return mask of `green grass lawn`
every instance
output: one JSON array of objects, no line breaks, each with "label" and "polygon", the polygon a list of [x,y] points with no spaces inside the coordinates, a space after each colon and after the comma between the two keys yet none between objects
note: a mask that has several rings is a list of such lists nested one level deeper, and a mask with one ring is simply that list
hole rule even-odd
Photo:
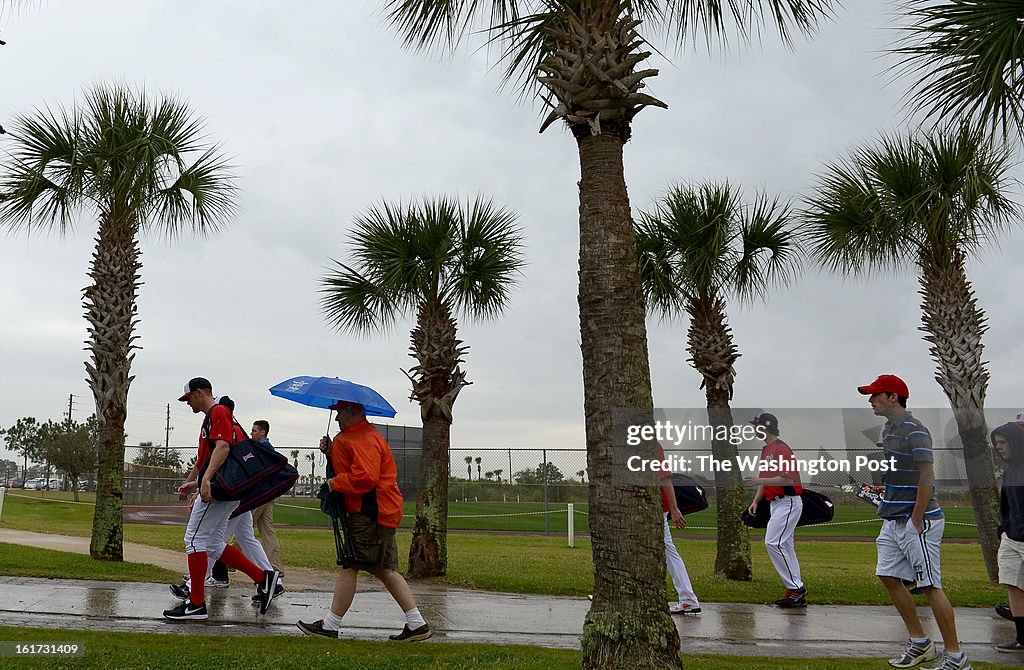
[{"label": "green grass lawn", "polygon": [[[590,542],[579,537],[575,549],[568,549],[564,536],[500,535],[458,534],[448,536],[449,569],[445,584],[500,591],[575,596],[583,597],[592,590],[593,571]],[[797,542],[797,550],[812,602],[822,604],[889,604],[879,581],[874,578],[875,550],[872,542]],[[715,547],[713,540],[695,539],[684,531],[677,539],[677,547],[684,558],[700,598],[705,601],[769,603],[780,596],[782,587],[759,541],[752,546],[755,580],[742,584],[712,577]],[[987,607],[1005,599],[1005,588],[988,583],[978,545],[947,543],[943,548],[944,585],[954,605]],[[46,529],[68,535],[88,536],[91,528],[91,512],[88,506],[66,505],[8,497],[0,526],[33,530]],[[317,569],[334,569],[334,546],[323,516],[324,528],[279,528],[284,564]],[[181,552],[183,527],[128,524],[125,528],[125,540]],[[398,533],[399,555],[404,565],[411,536],[406,532]],[[64,576],[68,573],[38,571],[39,576]],[[167,577],[152,580],[140,577],[144,581],[166,581]]]},{"label": "green grass lawn", "polygon": [[[300,637],[269,636],[265,637],[189,636],[190,654],[183,653],[181,635],[171,634],[117,633],[0,627],[0,642],[74,642],[85,646],[85,655],[80,658],[3,659],[4,669],[71,668],[106,670],[110,668],[130,668],[140,670],[155,668],[239,670],[270,668],[277,670],[306,670],[325,667],[353,670],[387,670],[393,668],[428,670],[559,670],[579,669],[581,662],[580,651],[546,649],[537,647],[478,644],[400,644],[351,640],[337,641]],[[776,670],[783,666],[788,670],[862,670],[866,667],[887,667],[882,659],[791,659],[701,655],[683,657],[685,667],[706,670]],[[974,662],[977,670],[987,670],[1001,666]]]},{"label": "green grass lawn", "polygon": [[[548,506],[549,513],[545,516],[543,503],[489,502],[471,502],[449,502],[449,529],[454,530],[547,532],[563,535],[567,532],[566,503],[551,502]],[[873,506],[860,502],[837,504],[834,522],[841,525],[822,525],[798,528],[797,537],[828,537],[875,538],[880,527]],[[70,499],[72,494],[64,492],[15,491],[16,495],[7,497],[5,506],[13,504],[21,515],[31,506],[45,505],[37,510],[58,519],[78,519],[84,510],[92,510],[88,505],[63,505],[52,501]],[[275,523],[282,526],[327,527],[328,521],[315,499],[285,496],[278,499],[274,511]],[[978,538],[972,507],[947,505],[944,509],[947,519],[945,538]],[[706,510],[686,517],[690,528],[682,531],[674,530],[674,535],[681,538],[690,535],[713,535],[716,522],[716,509],[713,505]],[[578,503],[575,507],[574,521],[575,531],[580,534],[589,534],[588,504]],[[414,522],[415,501],[406,501],[401,528],[412,528]],[[91,502],[93,493],[81,492],[82,502]],[[755,537],[762,535],[763,531],[755,531]]]},{"label": "green grass lawn", "polygon": [[130,581],[155,582],[176,581],[179,577],[178,573],[151,565],[143,564],[94,561],[87,555],[28,547],[0,542],[0,574],[15,576],[57,577],[109,581]]}]

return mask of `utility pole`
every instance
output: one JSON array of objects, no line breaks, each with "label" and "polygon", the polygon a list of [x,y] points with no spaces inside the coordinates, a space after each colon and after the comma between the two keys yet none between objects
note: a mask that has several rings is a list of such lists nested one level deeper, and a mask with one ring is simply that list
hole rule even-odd
[{"label": "utility pole", "polygon": [[165,463],[168,457],[169,439],[170,430],[173,430],[170,425],[170,404],[168,403],[166,407],[166,417],[165,436],[165,440],[164,444],[165,448]]},{"label": "utility pole", "polygon": [[69,394],[69,398],[68,411],[67,419],[69,423],[72,419],[73,406],[74,402],[75,394]]}]

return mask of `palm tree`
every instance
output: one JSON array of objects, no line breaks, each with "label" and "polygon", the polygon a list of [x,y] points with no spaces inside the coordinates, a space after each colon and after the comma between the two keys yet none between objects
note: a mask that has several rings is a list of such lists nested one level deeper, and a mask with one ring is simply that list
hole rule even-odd
[{"label": "palm tree", "polygon": [[464,459],[467,465],[467,480],[470,481],[472,480],[471,473],[473,458],[472,456],[466,456]]},{"label": "palm tree", "polygon": [[1024,42],[1020,38],[1021,23],[1024,19],[1024,4],[1018,1],[994,0],[942,0],[909,0],[902,8],[909,22],[906,35],[892,50],[903,59],[898,71],[914,79],[910,96],[929,116],[941,119],[969,119],[1003,133],[1024,131]]},{"label": "palm tree", "polygon": [[314,487],[315,481],[315,470],[316,456],[314,452],[310,452],[305,455],[305,459],[309,462],[310,466],[309,485],[310,483],[310,495],[315,495]]},{"label": "palm tree", "polygon": [[585,481],[586,469],[578,471],[577,472],[576,474],[581,484],[585,484],[587,482]]},{"label": "palm tree", "polygon": [[827,165],[812,196],[808,198],[806,216],[814,255],[829,269],[849,274],[866,274],[914,267],[920,287],[923,333],[937,367],[935,377],[950,401],[963,447],[968,478],[984,556],[991,579],[996,579],[998,504],[993,458],[983,412],[989,376],[983,356],[982,336],[987,329],[985,314],[979,308],[965,268],[967,259],[1017,221],[1022,209],[1008,197],[1014,181],[1009,174],[1014,166],[1010,150],[993,144],[979,130],[962,127],[939,130],[929,135],[883,136],[878,143],[855,150],[849,158]]},{"label": "palm tree", "polygon": [[[290,451],[293,461],[293,467],[298,471],[299,464],[298,460],[300,451],[298,449],[294,449]],[[291,489],[291,493],[292,497],[296,497],[296,488],[293,486]]]},{"label": "palm tree", "polygon": [[501,481],[501,476],[503,472],[503,469],[496,469],[495,471],[494,469],[494,474],[499,484],[501,484],[502,480]]},{"label": "palm tree", "polygon": [[[809,34],[830,11],[834,0],[752,0],[724,3],[719,0],[503,0],[460,2],[441,0],[383,0],[389,20],[410,47],[426,50],[438,45],[453,51],[466,35],[488,33],[506,65],[503,78],[529,97],[536,91],[551,109],[541,126],[542,131],[561,119],[576,140],[581,172],[578,188],[580,220],[579,293],[585,422],[591,490],[590,525],[596,578],[593,604],[584,625],[584,667],[679,667],[678,633],[667,611],[660,511],[653,473],[648,486],[612,488],[613,408],[638,408],[641,421],[654,420],[644,309],[623,161],[623,147],[631,136],[633,119],[645,106],[667,107],[666,103],[641,91],[657,69],[637,69],[651,54],[639,29],[668,36],[680,45],[697,38],[723,38],[732,31],[745,40],[771,22],[788,43],[793,28]],[[635,520],[624,533],[620,519]]]},{"label": "palm tree", "polygon": [[412,384],[412,399],[419,401],[423,430],[414,533],[410,548],[409,571],[415,577],[446,575],[447,496],[450,464],[450,434],[454,404],[462,388],[469,383],[461,366],[468,349],[458,337],[456,315],[476,320],[496,318],[506,307],[523,265],[521,231],[514,225],[515,214],[478,197],[461,204],[453,198],[443,197],[406,205],[383,203],[359,217],[349,238],[353,257],[352,265],[339,264],[321,279],[322,307],[330,323],[338,330],[363,333],[386,330],[401,316],[415,314],[416,326],[411,333],[411,355],[418,363],[406,373]]},{"label": "palm tree", "polygon": [[478,475],[478,480],[482,477],[480,476],[481,470],[481,464],[482,458],[478,456],[479,457],[475,457],[474,461],[477,467]]},{"label": "palm tree", "polygon": [[163,94],[157,100],[125,87],[99,85],[87,92],[81,104],[72,109],[42,110],[14,121],[0,180],[0,227],[30,233],[46,227],[65,235],[71,228],[76,210],[98,213],[96,244],[89,272],[92,284],[84,290],[83,306],[89,327],[87,379],[95,400],[98,423],[98,483],[90,553],[94,558],[122,561],[123,533],[122,514],[125,420],[138,321],[136,299],[141,284],[139,234],[152,231],[174,238],[187,229],[200,235],[220,229],[234,211],[236,190],[233,175],[217,147],[206,142],[201,122],[184,102]]},{"label": "palm tree", "polygon": [[[706,182],[672,187],[650,213],[642,213],[636,231],[645,298],[650,311],[669,319],[688,315],[690,323],[687,335],[688,361],[701,376],[711,426],[733,427],[730,404],[736,376],[734,365],[739,356],[728,321],[727,300],[731,295],[742,300],[765,297],[769,287],[788,283],[796,268],[797,261],[787,206],[760,195],[753,205],[744,205],[741,192],[730,184]],[[749,580],[752,576],[748,529],[740,521],[747,503],[740,471],[715,471],[718,534],[715,573],[732,580]],[[737,446],[726,440],[712,440],[712,454],[717,461],[736,462]]]}]

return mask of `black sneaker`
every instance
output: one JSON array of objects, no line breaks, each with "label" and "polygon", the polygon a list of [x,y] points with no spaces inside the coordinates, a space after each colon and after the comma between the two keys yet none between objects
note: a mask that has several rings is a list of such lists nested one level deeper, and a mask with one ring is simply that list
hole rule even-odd
[{"label": "black sneaker", "polygon": [[[275,589],[274,598],[278,597],[286,591],[282,583],[278,583]],[[258,592],[252,596],[252,600],[254,603],[258,603],[261,597],[261,594],[258,589]]]},{"label": "black sneaker", "polygon": [[1011,610],[1009,606],[1004,604],[1000,604],[994,607],[996,613],[1003,618],[1009,620],[1013,621],[1013,616]]},{"label": "black sneaker", "polygon": [[781,608],[802,608],[807,606],[806,597],[807,592],[805,587],[794,590],[788,588],[784,597],[775,601],[775,605]]},{"label": "black sneaker", "polygon": [[163,616],[170,620],[179,620],[183,621],[192,620],[208,620],[208,613],[205,601],[197,606],[188,601],[184,601],[176,607],[163,612]]},{"label": "black sneaker", "polygon": [[340,632],[336,630],[329,630],[324,627],[324,620],[318,620],[311,623],[307,623],[300,621],[296,624],[301,631],[307,635],[314,636],[318,636],[336,639],[340,637]]},{"label": "black sneaker", "polygon": [[271,601],[278,595],[276,587],[281,573],[275,570],[266,570],[262,581],[257,588],[257,597],[256,601],[259,605],[260,614],[265,614],[269,608]]},{"label": "black sneaker", "polygon": [[190,599],[190,589],[186,582],[179,584],[172,584],[168,586],[173,596],[181,600],[185,601]]},{"label": "black sneaker", "polygon": [[407,623],[400,634],[388,636],[391,641],[419,641],[428,639],[432,636],[432,632],[429,627],[426,623],[414,630],[411,630]]},{"label": "black sneaker", "polygon": [[1022,644],[1016,640],[1012,641],[1012,642],[1001,645],[995,646],[995,649],[1000,652],[1024,652],[1024,644]]}]

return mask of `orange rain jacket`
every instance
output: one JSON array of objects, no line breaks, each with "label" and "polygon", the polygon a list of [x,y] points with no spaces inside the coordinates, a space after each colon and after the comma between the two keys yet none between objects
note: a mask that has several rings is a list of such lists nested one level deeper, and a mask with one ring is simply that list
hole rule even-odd
[{"label": "orange rain jacket", "polygon": [[390,448],[379,431],[364,419],[340,432],[333,438],[331,454],[332,464],[336,476],[329,481],[331,490],[344,495],[346,510],[351,513],[360,513],[374,519],[383,526],[397,528],[402,518],[403,498],[397,483],[397,468]]}]

